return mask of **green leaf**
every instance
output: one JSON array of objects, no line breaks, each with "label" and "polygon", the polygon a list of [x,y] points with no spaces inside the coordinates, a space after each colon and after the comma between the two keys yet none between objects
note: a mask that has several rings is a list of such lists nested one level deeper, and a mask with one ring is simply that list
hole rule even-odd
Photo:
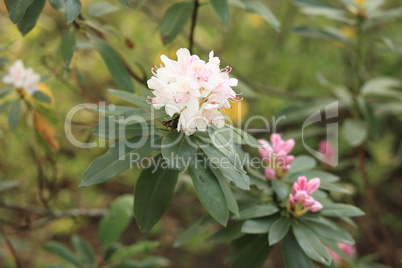
[{"label": "green leaf", "polygon": [[298,34],[302,36],[327,40],[334,42],[340,42],[351,46],[351,42],[341,33],[331,28],[325,29],[319,29],[311,28],[307,26],[298,26],[293,28],[293,31]]},{"label": "green leaf", "polygon": [[278,208],[276,206],[269,204],[261,204],[259,205],[255,205],[247,208],[240,211],[240,215],[238,217],[234,217],[235,219],[240,220],[269,216],[278,212]]},{"label": "green leaf", "polygon": [[308,228],[315,233],[321,238],[325,238],[331,241],[349,244],[354,244],[355,242],[351,235],[342,227],[327,219],[323,217],[309,216],[305,215],[299,219],[304,223],[304,225]]},{"label": "green leaf", "polygon": [[35,91],[32,96],[36,99],[43,102],[50,104],[51,102],[51,98],[46,94],[41,91]]},{"label": "green leaf", "polygon": [[214,162],[210,162],[210,166],[213,168],[217,168],[221,173],[223,177],[232,182],[241,189],[245,190],[249,190],[250,179],[246,173],[241,165],[240,161],[236,161],[238,162],[236,166],[219,150],[215,147],[204,143],[198,139],[196,141],[210,161],[214,159]]},{"label": "green leaf", "polygon": [[307,256],[301,248],[297,242],[291,234],[288,234],[283,241],[282,248],[282,252],[284,263],[286,268],[312,268],[314,267],[312,262]]},{"label": "green leaf", "polygon": [[10,105],[10,102],[6,102],[1,105],[0,106],[0,113],[1,113],[7,109]]},{"label": "green leaf", "polygon": [[115,96],[116,96],[125,101],[133,104],[142,108],[147,108],[145,109],[151,110],[151,105],[148,103],[146,98],[133,93],[128,92],[120,90],[109,89],[108,92]]},{"label": "green leaf", "polygon": [[203,206],[214,219],[221,225],[226,226],[229,216],[229,211],[227,202],[223,192],[219,183],[217,179],[214,174],[210,170],[206,168],[204,164],[197,161],[193,161],[190,166],[188,170],[194,185],[197,194]]},{"label": "green leaf", "polygon": [[208,240],[217,243],[226,243],[239,238],[245,235],[241,230],[242,228],[243,222],[236,222],[232,224],[231,224],[224,228],[222,228],[208,238]]},{"label": "green leaf", "polygon": [[118,197],[112,202],[108,213],[102,219],[99,225],[98,234],[99,240],[102,246],[106,247],[117,241],[123,232],[129,225],[133,217],[133,212],[134,198],[132,194],[127,194]]},{"label": "green leaf", "polygon": [[7,190],[15,188],[19,186],[20,184],[20,182],[15,180],[3,180],[5,181],[0,181],[0,192],[7,191]]},{"label": "green leaf", "polygon": [[174,4],[168,8],[163,17],[160,24],[160,32],[161,38],[164,44],[167,44],[174,40],[181,31],[188,20],[191,16],[194,8],[194,1],[188,1],[186,2],[179,2]]},{"label": "green leaf", "polygon": [[289,173],[291,173],[308,170],[313,169],[316,165],[317,163],[315,159],[311,157],[304,155],[300,155],[302,156],[297,156],[292,163],[290,168]]},{"label": "green leaf", "polygon": [[42,11],[45,4],[45,0],[34,0],[31,5],[27,9],[25,14],[21,20],[17,23],[18,28],[22,34],[23,35],[25,35],[34,28],[39,17]]},{"label": "green leaf", "polygon": [[66,19],[68,24],[72,23],[78,16],[80,12],[81,8],[81,4],[80,0],[49,0],[50,3],[54,10],[59,11],[61,11],[64,15]]},{"label": "green leaf", "polygon": [[270,247],[271,246],[275,244],[284,238],[288,232],[289,229],[291,224],[290,219],[285,217],[281,217],[273,223],[268,234],[268,239]]},{"label": "green leaf", "polygon": [[107,2],[101,1],[97,2],[95,2],[89,5],[86,11],[86,14],[90,17],[100,17],[105,15],[116,11],[120,8],[116,6]]},{"label": "green leaf", "polygon": [[241,169],[243,168],[242,167],[240,163],[239,164],[240,158],[233,145],[225,136],[221,134],[221,130],[216,127],[209,127],[207,131],[210,139],[212,143],[225,157],[231,161],[233,165],[237,166]]},{"label": "green leaf", "polygon": [[[9,85],[5,87],[1,90],[0,91],[0,98],[1,98],[5,96],[9,93],[13,91],[13,86],[11,85]],[[1,65],[0,67],[1,69]]]},{"label": "green leaf", "polygon": [[355,147],[361,145],[366,139],[368,135],[368,132],[366,124],[364,122],[352,119],[346,119],[343,124],[343,134],[346,139],[351,146]]},{"label": "green leaf", "polygon": [[229,11],[228,4],[227,0],[210,0],[211,3],[220,20],[223,24],[227,24],[227,23],[229,19]]},{"label": "green leaf", "polygon": [[127,139],[138,136],[143,136],[155,134],[159,134],[159,132],[154,125],[145,124],[147,125],[137,124],[125,125],[116,123],[114,120],[107,119],[107,120],[102,121],[94,127],[93,134],[98,137],[106,139],[116,140],[120,140]]},{"label": "green leaf", "polygon": [[67,248],[63,245],[57,242],[53,241],[49,241],[44,244],[44,249],[57,255],[63,259],[74,265],[78,267],[84,267],[84,266],[74,254]]},{"label": "green leaf", "polygon": [[74,30],[71,29],[65,33],[61,40],[60,49],[61,55],[64,62],[66,66],[69,66],[73,55],[74,53],[76,41],[75,37],[75,33]]},{"label": "green leaf", "polygon": [[162,157],[155,157],[157,164],[147,169],[143,169],[138,179],[135,190],[134,214],[138,225],[141,231],[148,232],[156,224],[165,212],[169,209],[178,177],[178,172],[164,168],[161,164]]},{"label": "green leaf", "polygon": [[189,141],[189,136],[185,135],[184,132],[172,131],[163,137],[162,144],[162,155],[167,162],[169,168],[179,171],[184,171],[189,165],[190,161],[194,160],[196,156],[197,145]]},{"label": "green leaf", "polygon": [[127,125],[134,124],[138,122],[147,121],[151,121],[157,119],[163,118],[168,116],[164,110],[163,109],[159,110],[152,109],[150,112],[149,110],[142,108],[138,109],[132,109],[119,115],[116,119],[117,122],[123,121],[123,124],[127,124],[124,121],[134,116],[133,120],[128,122]]},{"label": "green leaf", "polygon": [[75,250],[79,255],[83,261],[83,262],[89,266],[85,266],[89,268],[91,267],[95,267],[96,263],[96,262],[93,250],[91,246],[87,241],[76,235],[75,234],[72,238],[72,243],[74,246]]},{"label": "green leaf", "polygon": [[266,260],[274,247],[268,247],[265,236],[257,236],[237,253],[234,261],[231,268],[260,268]]},{"label": "green leaf", "polygon": [[280,23],[278,20],[268,7],[259,1],[257,0],[246,0],[234,1],[232,0],[231,3],[232,4],[236,6],[247,10],[248,12],[253,13],[260,16],[277,31],[280,31]]},{"label": "green leaf", "polygon": [[81,181],[80,187],[85,187],[104,182],[112,178],[118,174],[134,166],[144,158],[149,156],[154,152],[160,149],[162,137],[144,136],[139,136],[115,144],[103,155],[94,160],[86,170]]},{"label": "green leaf", "polygon": [[196,237],[204,230],[206,229],[206,223],[208,223],[208,221],[213,221],[210,217],[209,215],[206,215],[201,218],[195,222],[178,236],[174,244],[174,247],[181,247],[187,244]]},{"label": "green leaf", "polygon": [[400,90],[396,90],[396,88],[401,88],[402,86],[401,82],[397,79],[390,77],[376,77],[364,83],[364,84],[361,89],[361,93],[365,96],[375,96],[386,97],[392,99],[397,99],[401,101],[402,101],[402,94]]},{"label": "green leaf", "polygon": [[223,192],[227,202],[229,210],[237,216],[239,215],[239,208],[236,200],[230,186],[229,186],[228,182],[222,175],[219,171],[220,170],[212,169],[210,170],[214,173],[218,180],[221,188]]},{"label": "green leaf", "polygon": [[277,220],[279,216],[276,214],[271,216],[263,218],[252,219],[245,221],[242,227],[242,232],[244,233],[253,234],[257,234],[268,233],[273,223]]},{"label": "green leaf", "polygon": [[300,176],[304,176],[309,180],[316,177],[320,178],[321,182],[329,183],[339,181],[339,177],[331,173],[323,171],[315,170],[308,170],[306,171],[301,171],[292,173],[288,173],[284,179],[288,180],[291,182],[296,182],[298,177]]},{"label": "green leaf", "polygon": [[[89,109],[91,111],[95,111],[101,113],[102,115],[109,116],[119,116],[127,112],[132,111],[136,112],[138,113],[140,109],[136,108],[129,107],[125,106],[120,106],[110,105],[108,106],[99,106],[95,108]],[[140,110],[143,111],[144,115],[148,113],[142,109]]]},{"label": "green leaf", "polygon": [[320,214],[324,216],[337,217],[356,217],[365,215],[365,213],[360,209],[354,206],[346,204],[326,204],[322,210],[321,209]]},{"label": "green leaf", "polygon": [[4,0],[6,6],[9,14],[10,20],[15,24],[21,20],[25,14],[28,7],[32,4],[33,0]]},{"label": "green leaf", "polygon": [[300,222],[296,222],[292,225],[293,229],[293,232],[299,245],[306,254],[308,256],[312,259],[323,264],[328,265],[331,263],[332,259],[329,253],[318,237],[314,233],[300,223]]},{"label": "green leaf", "polygon": [[108,43],[101,39],[95,36],[91,36],[92,40],[92,43],[99,53],[103,59],[110,73],[115,81],[121,89],[130,92],[134,92],[134,87],[129,74],[127,70],[123,61],[118,53]]},{"label": "green leaf", "polygon": [[281,180],[272,180],[272,188],[273,190],[276,194],[279,199],[282,200],[288,197],[289,189],[288,185],[283,181]]},{"label": "green leaf", "polygon": [[13,131],[17,128],[21,114],[21,100],[19,99],[17,100],[15,100],[11,105],[8,115],[8,122],[10,129],[11,130]]}]

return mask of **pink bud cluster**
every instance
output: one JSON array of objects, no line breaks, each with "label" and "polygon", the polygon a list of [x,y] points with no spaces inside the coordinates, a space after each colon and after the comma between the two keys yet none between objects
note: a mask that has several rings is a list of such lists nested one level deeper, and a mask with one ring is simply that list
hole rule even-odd
[{"label": "pink bud cluster", "polygon": [[294,156],[289,154],[292,150],[295,144],[294,139],[284,140],[281,138],[280,134],[272,134],[270,138],[271,146],[267,141],[260,139],[259,143],[263,146],[259,148],[259,152],[260,156],[265,163],[269,164],[265,169],[265,177],[270,180],[277,178],[282,178],[290,168],[290,166],[294,159]]},{"label": "pink bud cluster", "polygon": [[164,107],[167,114],[172,117],[176,115],[179,116],[177,131],[183,130],[187,135],[193,134],[196,130],[205,131],[208,125],[212,124],[218,127],[223,127],[225,123],[225,119],[222,113],[222,109],[227,108],[231,108],[230,101],[234,102],[240,100],[232,87],[238,84],[237,79],[229,78],[230,66],[220,70],[220,59],[214,56],[213,50],[209,53],[209,62],[202,60],[196,55],[191,55],[188,49],[181,48],[177,52],[177,60],[172,60],[162,54],[161,59],[164,65],[159,68],[155,67],[152,69],[153,75],[147,82],[148,86],[152,91],[155,96],[149,99],[151,104],[157,109]]},{"label": "pink bud cluster", "polygon": [[[348,256],[352,258],[355,257],[356,253],[356,247],[353,245],[346,244],[342,243],[337,243],[337,245],[339,248],[341,250]],[[339,263],[343,261],[343,260],[337,253],[332,250],[328,248],[327,248],[334,262]]]},{"label": "pink bud cluster", "polygon": [[324,159],[325,163],[330,165],[335,162],[333,161],[335,160],[334,158],[336,155],[336,151],[334,147],[330,144],[328,140],[324,140],[319,143],[319,152],[324,155]]},{"label": "pink bud cluster", "polygon": [[8,72],[3,76],[2,81],[7,84],[11,84],[17,88],[24,89],[27,93],[32,95],[34,92],[38,90],[37,85],[40,81],[40,76],[34,72],[32,68],[25,68],[23,63],[21,60],[17,60],[8,70]]},{"label": "pink bud cluster", "polygon": [[323,208],[322,204],[314,199],[311,195],[313,193],[319,188],[320,184],[320,178],[313,178],[309,182],[305,176],[299,176],[297,182],[293,183],[292,192],[289,196],[288,203],[288,209],[294,216],[299,217],[308,211],[315,212],[319,211]]}]

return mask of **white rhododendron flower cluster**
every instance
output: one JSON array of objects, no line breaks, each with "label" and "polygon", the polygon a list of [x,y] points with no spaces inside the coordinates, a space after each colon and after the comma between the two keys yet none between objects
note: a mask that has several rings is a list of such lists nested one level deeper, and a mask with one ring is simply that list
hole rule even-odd
[{"label": "white rhododendron flower cluster", "polygon": [[177,52],[177,61],[169,59],[166,55],[162,55],[161,59],[164,65],[159,68],[155,67],[152,70],[154,76],[148,80],[148,87],[152,90],[155,97],[149,97],[150,102],[156,110],[164,107],[167,114],[172,117],[176,115],[179,116],[177,128],[178,131],[182,130],[188,135],[193,134],[196,130],[205,131],[208,125],[213,124],[220,128],[224,126],[225,120],[222,109],[227,108],[231,108],[230,102],[235,102],[241,100],[232,88],[238,84],[237,79],[229,77],[230,67],[220,69],[220,59],[214,56],[213,50],[209,53],[209,62],[202,60],[196,55],[191,55],[188,49],[181,48]]},{"label": "white rhododendron flower cluster", "polygon": [[40,81],[40,76],[34,72],[32,68],[25,68],[23,63],[21,60],[17,60],[8,70],[8,72],[3,76],[2,81],[7,84],[12,84],[14,87],[24,89],[27,93],[32,95],[34,92],[38,90],[37,85]]}]

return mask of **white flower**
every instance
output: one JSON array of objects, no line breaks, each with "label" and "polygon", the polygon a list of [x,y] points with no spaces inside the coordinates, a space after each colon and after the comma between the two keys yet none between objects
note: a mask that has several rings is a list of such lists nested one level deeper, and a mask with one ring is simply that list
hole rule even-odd
[{"label": "white flower", "polygon": [[3,77],[2,81],[7,84],[11,84],[15,87],[24,89],[27,93],[32,95],[34,92],[38,90],[37,85],[40,81],[40,76],[34,72],[32,68],[25,68],[23,63],[21,60],[17,60],[9,69],[7,74]]},{"label": "white flower", "polygon": [[197,130],[205,131],[208,125],[212,124],[222,128],[225,122],[224,117],[221,111],[224,108],[230,108],[230,101],[238,101],[239,99],[232,87],[237,85],[237,79],[229,78],[230,67],[221,70],[219,57],[214,57],[213,51],[210,52],[208,62],[203,61],[196,55],[191,55],[188,50],[182,48],[177,51],[177,61],[172,60],[164,55],[160,56],[164,65],[159,68],[154,67],[152,71],[154,75],[147,83],[155,96],[149,98],[152,105],[157,109],[164,107],[167,114],[172,117],[178,114],[179,118],[177,129],[183,131],[188,135],[192,134]]}]

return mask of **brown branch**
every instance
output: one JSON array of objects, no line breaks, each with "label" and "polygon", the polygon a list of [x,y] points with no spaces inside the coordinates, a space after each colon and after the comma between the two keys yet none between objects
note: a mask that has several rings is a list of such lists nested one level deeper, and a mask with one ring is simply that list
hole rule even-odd
[{"label": "brown branch", "polygon": [[387,246],[385,247],[379,242],[372,229],[367,225],[367,231],[371,232],[371,236],[374,236],[377,241],[374,245],[377,246],[378,250],[382,257],[385,262],[391,267],[394,266],[391,264],[395,263],[390,256],[397,256],[392,238],[387,229],[383,225],[381,221],[380,210],[378,206],[374,192],[367,173],[365,159],[365,154],[364,149],[361,145],[358,149],[359,162],[360,172],[361,172],[365,190],[365,194],[370,208],[369,210],[370,218],[374,219],[377,226],[380,230],[385,240]]},{"label": "brown branch", "polygon": [[23,267],[17,254],[17,253],[14,248],[11,242],[8,238],[5,232],[1,226],[0,224],[0,232],[1,232],[6,243],[10,251],[14,258],[15,262],[17,268],[21,268]]},{"label": "brown branch", "polygon": [[194,36],[196,23],[198,10],[199,6],[199,2],[198,0],[194,0],[194,7],[192,15],[190,32],[189,37],[189,50],[192,55],[193,52],[194,40]]}]

